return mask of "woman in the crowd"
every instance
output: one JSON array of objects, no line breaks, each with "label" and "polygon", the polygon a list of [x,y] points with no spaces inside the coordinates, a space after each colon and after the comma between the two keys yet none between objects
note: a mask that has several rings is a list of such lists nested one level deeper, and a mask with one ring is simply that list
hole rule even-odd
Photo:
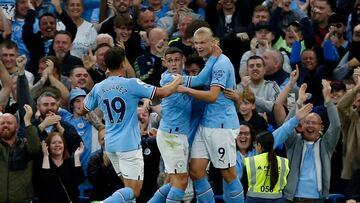
[{"label": "woman in the crowd", "polygon": [[96,46],[96,42],[97,32],[92,23],[89,22],[83,19],[82,16],[84,11],[84,7],[83,0],[68,0],[67,3],[67,13],[68,11],[70,17],[77,26],[77,33],[75,38],[72,44],[73,44],[71,51],[71,54],[80,58],[81,58],[86,54],[88,53],[89,49],[94,49]]},{"label": "woman in the crowd", "polygon": [[256,136],[256,143],[255,147],[258,154],[254,156],[248,157],[244,159],[248,183],[247,202],[284,202],[283,198],[282,191],[285,187],[287,182],[287,176],[289,172],[289,164],[288,159],[277,156],[274,150],[274,138],[272,134],[266,131],[264,131]]},{"label": "woman in the crowd", "polygon": [[64,130],[59,123],[55,127],[61,132],[56,132],[50,133],[46,139],[42,144],[43,158],[42,166],[39,174],[40,180],[40,201],[43,202],[62,203],[67,202],[79,202],[78,186],[84,179],[83,172],[81,167],[80,156],[84,150],[84,146],[81,141],[79,148],[74,153],[74,158],[70,158],[65,141],[61,133]]}]

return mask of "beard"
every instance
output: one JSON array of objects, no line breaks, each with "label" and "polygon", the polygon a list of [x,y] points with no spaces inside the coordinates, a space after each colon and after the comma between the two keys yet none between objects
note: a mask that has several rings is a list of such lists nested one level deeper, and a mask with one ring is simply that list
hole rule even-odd
[{"label": "beard", "polygon": [[16,130],[7,129],[3,129],[0,136],[3,140],[7,141],[12,139],[16,134]]},{"label": "beard", "polygon": [[62,61],[66,54],[67,53],[63,51],[59,51],[55,53],[57,58],[61,61]]}]

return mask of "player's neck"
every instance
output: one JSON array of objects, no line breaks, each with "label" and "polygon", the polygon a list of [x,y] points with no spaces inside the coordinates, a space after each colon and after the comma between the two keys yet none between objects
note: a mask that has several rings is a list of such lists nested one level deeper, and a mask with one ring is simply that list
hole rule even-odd
[{"label": "player's neck", "polygon": [[125,72],[123,67],[122,69],[112,70],[108,72],[108,76],[110,77],[111,76],[116,76],[125,77]]}]

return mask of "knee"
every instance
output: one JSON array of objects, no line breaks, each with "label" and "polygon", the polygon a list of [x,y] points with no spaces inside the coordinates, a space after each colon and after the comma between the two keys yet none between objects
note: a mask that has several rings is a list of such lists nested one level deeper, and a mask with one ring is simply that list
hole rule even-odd
[{"label": "knee", "polygon": [[205,172],[199,171],[201,170],[191,169],[190,167],[189,174],[191,179],[195,181],[198,180],[202,179],[205,175]]},{"label": "knee", "polygon": [[228,183],[232,182],[233,180],[237,178],[237,175],[235,170],[223,169],[222,168],[221,172],[223,179]]}]

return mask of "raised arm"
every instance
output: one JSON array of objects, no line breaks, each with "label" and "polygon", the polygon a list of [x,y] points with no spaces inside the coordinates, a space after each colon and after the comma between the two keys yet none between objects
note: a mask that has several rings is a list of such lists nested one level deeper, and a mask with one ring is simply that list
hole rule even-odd
[{"label": "raised arm", "polygon": [[31,124],[31,120],[33,113],[31,106],[26,104],[22,107],[24,108],[26,113],[25,114],[23,119],[25,124],[25,136],[27,140],[26,144],[27,146],[26,148],[29,154],[34,155],[36,155],[40,153],[41,147],[40,140],[38,134],[37,128]]},{"label": "raised arm", "polygon": [[0,62],[0,79],[2,84],[2,88],[0,91],[0,105],[2,109],[6,109],[5,108],[9,100],[10,92],[11,94],[12,81],[8,72],[1,61]]},{"label": "raised arm", "polygon": [[323,89],[322,91],[324,98],[324,104],[327,109],[328,116],[329,120],[329,124],[330,124],[326,132],[323,137],[325,144],[326,142],[330,149],[331,150],[335,149],[336,146],[340,136],[341,126],[339,115],[336,107],[332,101],[331,103],[331,90],[330,81],[322,80]]},{"label": "raised arm", "polygon": [[274,106],[274,111],[273,109],[275,119],[277,126],[278,126],[282,125],[286,117],[286,113],[285,108],[287,101],[287,97],[296,84],[296,82],[299,76],[299,72],[298,65],[296,65],[296,70],[292,71],[290,75],[290,80],[283,90],[280,93],[276,99]]}]

